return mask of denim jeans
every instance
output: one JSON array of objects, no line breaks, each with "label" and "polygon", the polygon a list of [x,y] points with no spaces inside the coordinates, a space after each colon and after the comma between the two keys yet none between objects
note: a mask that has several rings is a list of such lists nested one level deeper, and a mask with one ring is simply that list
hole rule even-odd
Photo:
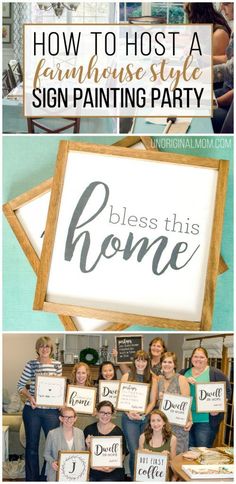
[{"label": "denim jeans", "polygon": [[46,437],[49,431],[59,426],[60,423],[59,418],[59,411],[56,409],[46,409],[38,408],[32,409],[30,405],[25,405],[23,412],[23,419],[25,428],[26,440],[25,459],[25,463],[26,481],[36,481],[45,480],[45,464],[43,467],[40,479],[39,464],[39,457],[38,452],[41,428],[42,428]]},{"label": "denim jeans", "polygon": [[135,451],[139,446],[139,436],[143,433],[148,421],[148,417],[145,417],[145,420],[130,420],[128,416],[124,413],[122,416],[122,429],[124,433],[128,447],[130,455],[129,456],[129,461],[130,473],[133,480],[134,474],[134,469]]},{"label": "denim jeans", "polygon": [[218,427],[213,429],[212,429],[209,423],[203,423],[199,422],[201,423],[194,423],[190,431],[189,436],[189,447],[206,447],[211,448],[213,445],[214,440],[218,430]]}]

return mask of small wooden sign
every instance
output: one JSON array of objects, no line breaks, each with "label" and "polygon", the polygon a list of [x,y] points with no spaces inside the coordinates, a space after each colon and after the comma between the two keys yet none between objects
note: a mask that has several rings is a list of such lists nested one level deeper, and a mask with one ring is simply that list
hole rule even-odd
[{"label": "small wooden sign", "polygon": [[192,397],[186,397],[186,396],[164,393],[160,408],[167,417],[170,423],[173,424],[184,427],[187,423],[190,409],[191,409]]},{"label": "small wooden sign", "polygon": [[57,474],[57,480],[62,482],[67,481],[71,482],[72,481],[81,481],[85,482],[89,480],[89,467],[90,453],[86,451],[59,451],[59,464],[58,462],[59,468]]},{"label": "small wooden sign", "polygon": [[36,378],[35,395],[36,405],[38,406],[53,407],[57,408],[63,406],[65,401],[66,382],[66,378],[53,376],[37,375]]},{"label": "small wooden sign", "polygon": [[199,413],[222,412],[226,412],[226,382],[210,382],[208,383],[196,383],[196,411]]},{"label": "small wooden sign", "polygon": [[74,385],[68,385],[67,392],[66,401],[66,405],[73,408],[77,413],[81,413],[91,415],[95,412],[96,398],[97,389],[93,387],[82,386]]},{"label": "small wooden sign", "polygon": [[122,335],[124,336],[119,336],[115,337],[115,344],[117,352],[117,355],[116,360],[117,364],[126,363],[132,363],[134,355],[135,355],[136,351],[144,349],[143,348],[143,336],[137,335],[132,335],[128,336]]},{"label": "small wooden sign", "polygon": [[117,401],[120,383],[120,381],[118,380],[99,380],[99,402],[104,401],[110,401],[113,405],[115,409],[116,407]]},{"label": "small wooden sign", "polygon": [[157,481],[162,482],[167,481],[167,470],[168,460],[167,456],[160,453],[146,451],[144,450],[136,450],[135,455],[135,470],[134,479],[136,482]]},{"label": "small wooden sign", "polygon": [[122,461],[122,436],[102,436],[96,437],[92,436],[91,439],[91,444],[90,448],[91,454],[91,468],[98,467],[110,467],[119,468],[123,466]]},{"label": "small wooden sign", "polygon": [[133,382],[126,381],[128,382],[121,382],[120,385],[117,403],[117,410],[130,412],[145,413],[148,402],[150,384]]}]

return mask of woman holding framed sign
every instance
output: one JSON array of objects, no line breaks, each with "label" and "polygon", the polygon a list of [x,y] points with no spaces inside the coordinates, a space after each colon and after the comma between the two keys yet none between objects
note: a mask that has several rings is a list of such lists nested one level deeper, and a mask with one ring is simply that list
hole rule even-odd
[{"label": "woman holding framed sign", "polygon": [[[92,424],[87,426],[84,430],[85,439],[87,448],[90,449],[91,437],[94,436],[118,436],[122,437],[122,441],[123,449],[122,453],[124,459],[127,453],[128,453],[126,443],[125,437],[121,429],[111,421],[112,417],[114,413],[114,407],[110,401],[102,401],[96,405],[96,410],[98,421]],[[98,467],[90,470],[90,481],[120,481],[124,480],[125,474],[124,467],[119,468],[107,467]]]},{"label": "woman holding framed sign", "polygon": [[170,459],[169,464],[173,459],[176,455],[177,440],[175,435],[173,435],[172,429],[165,414],[159,410],[153,410],[150,415],[149,419],[149,423],[144,432],[140,437],[139,442],[139,450],[146,450],[154,452],[161,453],[168,455]]},{"label": "woman holding framed sign", "polygon": [[148,421],[148,416],[153,409],[154,408],[157,396],[157,386],[156,377],[150,372],[150,358],[147,352],[143,350],[136,351],[136,353],[129,373],[125,373],[121,378],[121,382],[130,382],[147,383],[151,384],[149,399],[149,402],[146,409],[143,413],[129,411],[122,414],[122,426],[129,450],[130,456],[130,472],[133,480],[134,470],[135,450],[138,449],[140,435],[143,433]]},{"label": "woman holding framed sign", "polygon": [[[175,353],[171,352],[167,352],[162,355],[161,361],[162,369],[162,376],[159,377],[158,384],[158,402],[159,407],[163,398],[164,392],[172,395],[181,395],[186,397],[190,397],[190,389],[189,384],[186,378],[182,375],[176,373],[177,359]],[[187,424],[183,427],[175,424],[171,424],[173,433],[177,436],[177,454],[187,451],[189,447],[189,432],[191,428],[192,424],[192,419],[189,413]]]},{"label": "woman holding framed sign", "polygon": [[[26,481],[40,481],[39,460],[38,451],[41,427],[42,428],[46,438],[49,431],[59,426],[59,413],[58,409],[46,407],[37,407],[35,399],[35,384],[37,375],[54,376],[62,376],[62,366],[61,362],[57,361],[52,358],[53,352],[53,342],[48,336],[37,338],[35,347],[37,355],[37,358],[27,362],[18,383],[17,387],[20,394],[27,398],[23,411],[23,419],[26,437],[25,462]],[[42,479],[44,478],[45,464],[41,472]],[[26,386],[30,380],[30,386],[28,390]]]},{"label": "woman holding framed sign", "polygon": [[44,456],[47,463],[46,466],[46,471],[47,481],[56,481],[56,474],[58,471],[58,459],[59,451],[78,451],[85,450],[85,444],[83,431],[78,428],[74,427],[77,417],[75,410],[73,408],[64,406],[60,410],[60,414],[59,418],[61,425],[57,428],[49,432],[46,440]]},{"label": "woman holding framed sign", "polygon": [[214,367],[210,367],[208,363],[208,354],[206,349],[202,347],[198,347],[193,350],[191,357],[191,361],[192,367],[181,371],[180,373],[186,377],[190,386],[190,390],[192,398],[192,409],[193,425],[190,431],[189,445],[193,447],[212,447],[214,441],[218,431],[220,423],[224,417],[224,413],[210,412],[212,413],[198,413],[196,407],[196,383],[222,382],[226,382],[226,398],[230,400],[231,394],[231,388],[230,383],[226,375],[220,370]]}]

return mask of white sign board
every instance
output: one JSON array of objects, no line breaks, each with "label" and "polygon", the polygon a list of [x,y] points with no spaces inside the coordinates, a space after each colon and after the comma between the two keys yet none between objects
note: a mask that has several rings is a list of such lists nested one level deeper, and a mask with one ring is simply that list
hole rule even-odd
[{"label": "white sign board", "polygon": [[72,482],[75,481],[84,481],[82,482],[88,481],[89,473],[89,459],[90,455],[89,452],[79,451],[81,452],[69,451],[59,451],[59,467],[57,475],[57,481],[63,482],[66,481]]},{"label": "white sign board", "polygon": [[169,422],[176,425],[183,426],[187,424],[188,417],[192,402],[192,398],[180,395],[176,395],[165,393],[164,392],[163,397],[161,404],[161,409],[167,417]]},{"label": "white sign board", "polygon": [[66,400],[66,405],[73,408],[77,413],[93,414],[95,410],[97,389],[93,387],[82,386],[72,385],[68,385]]},{"label": "white sign board", "polygon": [[144,451],[145,450],[137,450],[135,454],[135,476],[134,480],[137,482],[144,482],[148,481],[165,482],[167,479],[167,465],[168,461],[167,456],[160,453]]},{"label": "white sign board", "polygon": [[117,404],[117,410],[122,411],[128,411],[132,412],[145,413],[146,408],[148,401],[149,392],[150,384],[131,382],[121,382],[120,384],[118,397]]},{"label": "white sign board", "polygon": [[35,398],[37,406],[54,407],[59,407],[63,406],[65,401],[66,379],[62,377],[48,376],[41,375],[37,375],[36,378],[35,394]]},{"label": "white sign board", "polygon": [[98,467],[113,467],[115,468],[122,467],[122,436],[96,437],[92,436],[91,439],[91,444],[90,448],[91,452],[91,468]]},{"label": "white sign board", "polygon": [[196,383],[196,404],[197,412],[207,412],[205,413],[214,412],[226,412],[226,382],[211,382],[209,383]]},{"label": "white sign board", "polygon": [[[200,159],[188,157],[188,162],[183,155],[157,153],[153,151],[131,150],[127,148],[107,147],[62,142],[60,146],[49,212],[49,222],[46,231],[36,292],[34,308],[66,313],[71,315],[84,313],[86,308],[98,318],[106,315],[109,321],[124,322],[132,317],[132,321],[139,321],[165,318],[174,324],[195,323],[200,323],[210,301],[205,292],[209,290],[205,283],[212,276],[209,271],[216,253],[209,254],[212,240],[218,178],[217,161],[211,160],[205,163]],[[61,176],[62,170],[65,175],[62,183]],[[208,318],[211,313],[208,306]]]},{"label": "white sign board", "polygon": [[120,381],[116,380],[99,380],[99,402],[104,401],[110,401],[116,409],[116,405],[118,396]]}]

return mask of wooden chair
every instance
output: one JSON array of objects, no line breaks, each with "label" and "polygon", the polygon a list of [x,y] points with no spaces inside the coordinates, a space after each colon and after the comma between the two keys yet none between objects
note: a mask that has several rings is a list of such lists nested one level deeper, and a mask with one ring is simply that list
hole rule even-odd
[{"label": "wooden chair", "polygon": [[12,89],[12,85],[11,84],[8,70],[4,70],[2,76],[2,96],[3,98],[9,94]]},{"label": "wooden chair", "polygon": [[23,81],[23,75],[20,63],[17,60],[11,59],[8,64],[9,68],[9,72],[12,84],[13,84],[13,87],[15,87]]},{"label": "wooden chair", "polygon": [[[28,117],[27,120],[28,129],[28,133],[36,133],[35,128],[38,128],[38,130],[47,133],[60,133],[64,131],[66,131],[71,128],[73,128],[73,133],[79,133],[80,131],[80,118],[65,118],[67,117],[59,118],[53,118],[53,119],[47,118],[32,118]],[[45,125],[42,121],[44,119],[48,120],[50,124],[55,119],[61,119],[69,121],[69,123],[67,123],[57,128],[52,128],[49,126]]]}]

